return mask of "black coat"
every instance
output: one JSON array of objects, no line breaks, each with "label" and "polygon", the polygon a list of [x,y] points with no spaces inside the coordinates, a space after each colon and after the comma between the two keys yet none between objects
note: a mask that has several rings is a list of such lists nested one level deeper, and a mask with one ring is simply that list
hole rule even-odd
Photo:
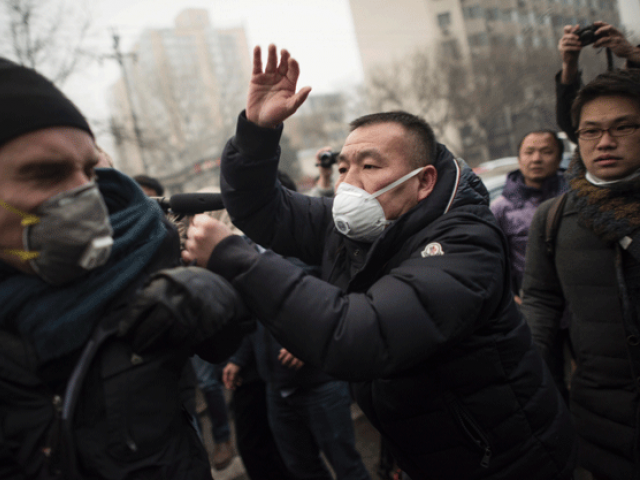
[{"label": "black coat", "polygon": [[211,479],[211,469],[206,452],[185,406],[184,366],[194,352],[211,361],[221,361],[235,350],[246,330],[239,321],[248,318],[246,310],[227,282],[203,269],[174,269],[179,260],[179,244],[176,232],[170,228],[170,233],[152,261],[132,284],[106,309],[84,350],[38,366],[32,345],[11,332],[0,329],[0,478],[16,480],[91,479]]},{"label": "black coat", "polygon": [[250,238],[274,250],[322,266],[322,280],[311,277],[273,253],[256,254],[239,239],[227,238],[215,248],[208,267],[231,281],[257,317],[263,320],[278,340],[297,357],[323,368],[328,374],[355,382],[357,401],[369,419],[385,437],[398,463],[414,479],[568,479],[575,463],[576,443],[568,412],[532,342],[530,332],[516,308],[510,292],[506,242],[488,207],[486,190],[477,177],[440,145],[437,162],[438,181],[431,195],[392,224],[372,246],[350,241],[335,230],[331,212],[332,200],[308,197],[281,189],[276,181],[278,130],[259,129],[241,116],[236,134],[223,153],[221,183],[225,204],[233,220]]},{"label": "black coat", "polygon": [[545,239],[545,222],[553,200],[543,203],[535,214],[530,231],[523,288],[524,292],[522,310],[532,330],[534,340],[552,369],[557,370],[562,368],[554,351],[554,345],[560,333],[559,328],[565,305],[569,309],[572,318],[569,333],[577,367],[571,378],[570,407],[574,422],[580,437],[580,464],[592,472],[614,480],[640,479],[640,470],[638,434],[639,397],[637,385],[631,367],[623,319],[622,288],[616,274],[617,246],[606,244],[589,229],[579,224],[578,215],[574,194],[569,194],[563,210],[555,242],[555,256],[547,253]]}]

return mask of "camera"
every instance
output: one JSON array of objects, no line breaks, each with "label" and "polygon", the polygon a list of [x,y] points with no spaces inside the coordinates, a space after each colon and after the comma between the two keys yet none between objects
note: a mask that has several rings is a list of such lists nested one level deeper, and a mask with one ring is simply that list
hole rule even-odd
[{"label": "camera", "polygon": [[579,38],[582,47],[592,44],[603,36],[601,35],[596,35],[596,31],[600,28],[592,24],[578,30],[575,33]]},{"label": "camera", "polygon": [[337,163],[337,158],[339,154],[336,152],[328,151],[321,154],[319,158],[319,163],[316,165],[325,168],[330,168],[333,164]]}]

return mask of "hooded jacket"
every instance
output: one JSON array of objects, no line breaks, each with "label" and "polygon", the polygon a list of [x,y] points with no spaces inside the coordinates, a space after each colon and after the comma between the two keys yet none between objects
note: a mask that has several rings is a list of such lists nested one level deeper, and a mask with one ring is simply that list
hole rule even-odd
[{"label": "hooded jacket", "polygon": [[506,242],[488,207],[488,195],[480,180],[440,144],[437,157],[438,180],[431,195],[395,221],[372,245],[353,242],[334,229],[330,199],[311,198],[282,189],[276,179],[280,129],[262,129],[240,116],[236,136],[227,144],[222,158],[221,183],[225,204],[233,220],[251,239],[280,253],[294,256],[309,264],[321,264],[322,279],[313,278],[271,251],[259,255],[237,238],[227,237],[215,248],[208,267],[229,280],[236,287],[254,314],[264,322],[281,344],[299,358],[316,365],[333,376],[354,382],[357,402],[374,426],[384,435],[399,465],[413,479],[561,479],[570,477],[576,453],[575,438],[567,410],[531,340],[530,332],[511,299]]}]

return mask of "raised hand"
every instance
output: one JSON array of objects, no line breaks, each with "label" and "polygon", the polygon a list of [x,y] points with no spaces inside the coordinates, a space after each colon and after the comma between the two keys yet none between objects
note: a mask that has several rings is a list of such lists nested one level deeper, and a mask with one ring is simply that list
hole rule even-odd
[{"label": "raised hand", "polygon": [[580,28],[579,25],[572,26],[567,24],[564,28],[564,34],[560,39],[558,45],[558,49],[561,55],[562,63],[562,70],[560,79],[562,83],[567,84],[573,83],[576,79],[578,75],[578,60],[582,47],[579,37],[575,33]]},{"label": "raised hand", "polygon": [[560,52],[563,63],[568,63],[577,62],[582,47],[579,38],[575,33],[580,27],[577,25],[573,26],[567,24],[564,28],[564,35],[559,39],[558,49]]},{"label": "raised hand", "polygon": [[597,20],[594,24],[598,28],[595,32],[597,36],[601,36],[593,45],[594,48],[599,48],[608,47],[616,56],[637,62],[640,61],[640,48],[634,46],[624,37],[623,33],[611,25]]},{"label": "raised hand", "polygon": [[279,65],[275,45],[271,44],[268,48],[268,56],[266,65],[263,72],[260,46],[254,48],[252,77],[250,82],[246,114],[248,120],[262,127],[272,128],[276,127],[295,112],[305,100],[312,88],[306,86],[296,93],[296,85],[300,72],[298,63],[284,48],[281,52]]}]

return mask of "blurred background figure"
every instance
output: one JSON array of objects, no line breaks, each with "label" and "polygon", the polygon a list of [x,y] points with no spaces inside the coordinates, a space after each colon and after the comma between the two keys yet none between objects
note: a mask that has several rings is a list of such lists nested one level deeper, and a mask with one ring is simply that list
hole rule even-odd
[{"label": "blurred background figure", "polygon": [[137,175],[133,177],[140,186],[146,195],[153,197],[163,196],[164,192],[164,188],[162,184],[155,178],[145,175]]},{"label": "blurred background figure", "polygon": [[520,141],[518,147],[518,169],[508,174],[506,183],[501,195],[491,205],[491,209],[509,242],[509,256],[511,267],[511,286],[516,303],[521,304],[520,292],[525,263],[526,247],[530,225],[535,211],[543,201],[556,196],[568,189],[562,173],[559,169],[564,148],[563,143],[552,130],[541,130],[527,133]]}]

